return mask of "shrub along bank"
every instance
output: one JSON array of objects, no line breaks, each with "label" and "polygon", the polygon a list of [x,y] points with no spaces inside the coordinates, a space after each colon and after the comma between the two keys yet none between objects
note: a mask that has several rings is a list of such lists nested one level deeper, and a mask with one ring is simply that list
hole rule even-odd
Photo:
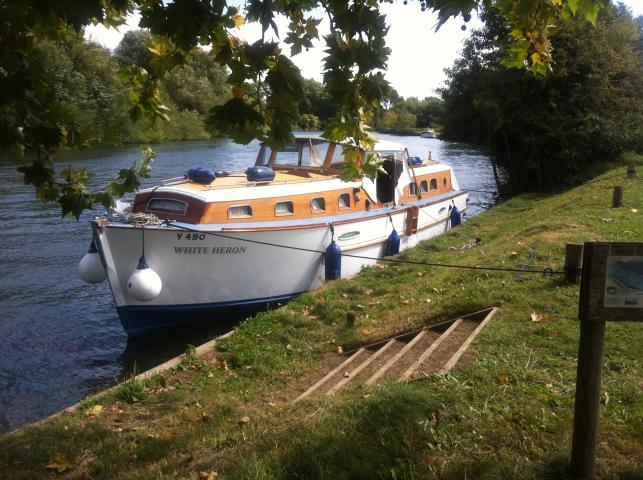
[{"label": "shrub along bank", "polygon": [[[517,282],[515,274],[404,265],[383,264],[365,270],[352,280],[333,282],[285,306],[247,320],[213,355],[201,360],[190,350],[181,366],[146,381],[125,385],[104,396],[87,399],[77,412],[0,438],[0,478],[218,478],[244,479],[293,478],[561,478],[570,450],[578,332],[578,286],[566,285],[561,277],[527,273]],[[532,268],[562,269],[565,243],[596,240],[641,241],[643,230],[643,180],[626,180],[622,165],[594,181],[559,195],[522,195],[466,222],[463,226],[397,257],[405,259],[468,265],[520,267],[534,248],[536,255]],[[502,307],[453,374],[432,376],[410,384],[384,383],[327,397],[315,397],[295,405],[286,401],[307,374],[319,368],[324,354],[343,344],[365,343],[400,331],[493,305]],[[600,478],[640,478],[643,473],[643,329],[641,324],[611,323],[607,327],[597,471]],[[616,182],[625,185],[625,207],[611,209],[611,189]],[[482,237],[482,246],[453,251],[473,237]],[[349,310],[357,313],[356,325],[347,328],[344,316]],[[542,314],[544,321],[532,322],[531,312]]]}]

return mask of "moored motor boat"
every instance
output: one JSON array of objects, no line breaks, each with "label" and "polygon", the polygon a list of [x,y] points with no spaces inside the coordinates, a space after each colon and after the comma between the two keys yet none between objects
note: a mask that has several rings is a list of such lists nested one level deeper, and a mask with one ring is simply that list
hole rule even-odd
[{"label": "moored motor boat", "polygon": [[437,135],[435,130],[430,128],[426,128],[425,130],[420,133],[420,137],[425,138],[437,138]]},{"label": "moored motor boat", "polygon": [[[386,255],[395,254],[458,224],[467,206],[467,192],[459,188],[452,169],[435,161],[411,157],[403,145],[379,141],[372,151],[380,157],[384,171],[374,181],[365,177],[347,182],[342,180],[343,146],[321,138],[301,137],[285,148],[274,150],[265,144],[261,146],[254,166],[243,172],[213,172],[203,169],[192,169],[188,175],[136,193],[130,212],[96,218],[92,221],[93,241],[105,270],[121,321],[128,334],[132,336],[201,319],[212,319],[216,311],[287,301],[330,280],[349,277]],[[84,275],[91,280],[101,278],[100,272],[87,271],[85,266]],[[84,262],[94,269],[97,262]]]}]

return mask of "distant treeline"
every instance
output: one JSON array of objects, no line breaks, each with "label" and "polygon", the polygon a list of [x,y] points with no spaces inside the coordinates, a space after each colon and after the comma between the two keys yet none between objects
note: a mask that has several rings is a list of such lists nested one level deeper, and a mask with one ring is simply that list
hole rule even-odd
[{"label": "distant treeline", "polygon": [[[218,133],[207,123],[208,112],[214,106],[224,103],[229,97],[228,73],[217,64],[207,51],[196,51],[188,64],[174,69],[161,82],[161,100],[169,109],[170,122],[145,120],[131,122],[127,113],[130,106],[127,90],[119,77],[119,69],[134,64],[148,69],[151,56],[148,47],[151,38],[146,30],[134,30],[126,33],[114,52],[72,34],[63,43],[44,42],[40,44],[38,57],[33,60],[41,65],[53,86],[52,90],[58,105],[64,110],[65,115],[79,125],[84,138],[94,143],[134,143],[206,139]],[[392,88],[387,94],[387,104],[378,111],[374,127],[380,131],[412,135],[422,128],[435,125],[441,110],[442,101],[434,97],[421,100],[414,98],[403,100]],[[299,103],[299,119],[297,128],[308,130],[322,129],[338,110],[321,84],[313,80],[305,80],[304,94]]]},{"label": "distant treeline", "polygon": [[228,96],[227,75],[206,52],[196,52],[188,64],[175,69],[162,80],[161,94],[164,104],[170,108],[169,116],[171,121],[157,120],[153,122],[145,119],[134,123],[129,118],[127,112],[130,107],[127,90],[119,77],[119,68],[134,63],[147,67],[151,58],[146,44],[150,34],[140,30],[128,32],[113,53],[94,43],[72,35],[63,43],[43,42],[39,47],[39,57],[33,61],[40,62],[53,86],[53,94],[66,115],[80,126],[83,137],[97,143],[158,142],[178,140],[207,139],[215,132],[208,131],[204,119],[210,108],[227,100]]},{"label": "distant treeline", "polygon": [[442,91],[443,107],[441,138],[473,143],[491,152],[493,161],[503,168],[509,183],[504,186],[510,193],[550,190],[576,184],[602,170],[627,150],[641,153],[643,146],[643,39],[642,35],[643,17],[633,19],[626,7],[618,6],[601,11],[595,26],[576,18],[561,20],[557,33],[552,39],[556,59],[552,72],[544,76],[534,75],[524,69],[508,68],[503,64],[512,45],[500,40],[509,28],[503,19],[492,10],[483,11],[484,27],[473,32],[466,42],[461,56],[447,72],[447,87]]},{"label": "distant treeline", "polygon": [[[507,25],[493,10],[483,10],[484,27],[474,31],[466,41],[461,56],[447,72],[447,82],[439,97],[402,99],[392,87],[385,92],[385,99],[373,118],[375,131],[400,134],[415,134],[427,127],[437,129],[443,139],[469,142],[490,151],[495,167],[503,168],[509,183],[503,186],[510,192],[550,189],[576,183],[604,167],[626,150],[641,152],[643,148],[643,57],[642,16],[634,20],[626,7],[614,7],[601,12],[595,26],[574,18],[561,21],[558,32],[552,39],[556,53],[556,61],[550,74],[541,77],[519,68],[508,68],[504,62],[512,45],[506,41]],[[174,69],[161,82],[161,101],[170,108],[170,122],[145,120],[132,123],[127,114],[130,107],[127,91],[118,74],[132,63],[148,69],[151,58],[149,33],[143,30],[128,31],[113,53],[74,34],[61,43],[43,42],[34,61],[43,68],[54,87],[53,96],[66,116],[80,126],[82,136],[98,143],[158,142],[209,138],[218,133],[207,123],[208,111],[229,99],[228,71],[219,67],[207,51],[195,51],[188,64]],[[313,80],[305,80],[296,129],[322,130],[338,110],[323,85]]]}]

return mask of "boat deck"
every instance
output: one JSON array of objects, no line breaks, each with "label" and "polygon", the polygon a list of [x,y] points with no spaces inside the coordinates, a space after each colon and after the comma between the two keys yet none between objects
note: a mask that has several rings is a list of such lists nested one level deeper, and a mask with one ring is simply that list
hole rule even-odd
[{"label": "boat deck", "polygon": [[[304,183],[316,181],[330,180],[338,177],[337,173],[324,173],[303,169],[293,169],[289,170],[276,170],[274,180],[265,182],[256,182],[264,184],[281,184]],[[202,184],[191,181],[179,184],[183,188],[201,191],[206,190],[223,189],[237,187],[243,187],[251,185],[255,182],[248,181],[244,173],[235,173],[228,176],[217,177],[214,181],[209,184]]]}]

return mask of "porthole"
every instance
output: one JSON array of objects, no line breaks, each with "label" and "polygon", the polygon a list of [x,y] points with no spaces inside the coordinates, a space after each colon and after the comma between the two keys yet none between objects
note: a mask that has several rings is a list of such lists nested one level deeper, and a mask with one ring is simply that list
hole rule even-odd
[{"label": "porthole", "polygon": [[443,187],[446,188],[447,186],[447,179],[445,176],[443,179]]},{"label": "porthole", "polygon": [[420,192],[425,193],[423,192],[428,192],[428,184],[426,180],[422,180],[420,184]]},{"label": "porthole", "polygon": [[417,195],[417,185],[414,183],[410,183],[409,186],[409,194],[410,196],[414,196]]},{"label": "porthole", "polygon": [[275,216],[286,216],[294,214],[294,206],[292,201],[284,201],[275,203]]},{"label": "porthole", "polygon": [[325,204],[325,199],[322,197],[316,197],[311,200],[311,212],[314,213],[321,213],[325,212],[326,209]]},{"label": "porthole", "polygon": [[439,188],[438,187],[437,179],[434,178],[430,180],[430,191],[435,191]]},{"label": "porthole", "polygon": [[232,206],[228,208],[228,219],[239,218],[248,218],[252,217],[252,207],[249,205],[240,205],[236,206]]},{"label": "porthole", "polygon": [[351,207],[350,198],[350,194],[348,193],[344,193],[339,195],[339,199],[338,203],[339,207],[340,210],[344,209],[348,209]]}]

